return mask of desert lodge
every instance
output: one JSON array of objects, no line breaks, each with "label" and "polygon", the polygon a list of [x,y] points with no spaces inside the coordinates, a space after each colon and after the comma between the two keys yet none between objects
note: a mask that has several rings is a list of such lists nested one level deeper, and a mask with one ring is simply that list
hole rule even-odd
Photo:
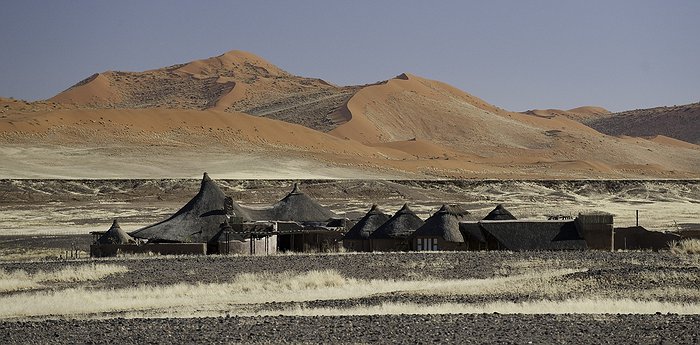
[{"label": "desert lodge", "polygon": [[279,252],[329,252],[342,250],[362,252],[383,251],[460,251],[501,250],[524,251],[551,250],[611,250],[619,248],[614,244],[620,235],[624,236],[624,244],[646,243],[648,236],[667,236],[653,240],[649,243],[664,243],[675,239],[672,235],[632,228],[618,229],[613,228],[613,216],[607,213],[579,214],[575,219],[519,220],[501,205],[496,206],[484,219],[476,220],[470,212],[457,205],[444,205],[425,221],[414,213],[407,203],[393,215],[385,214],[376,204],[360,219],[350,220],[339,216],[300,190],[297,183],[286,196],[273,205],[261,207],[242,206],[226,195],[212,179],[205,173],[198,193],[182,208],[166,220],[128,233],[121,229],[116,219],[107,231],[93,232],[95,240],[89,253],[96,257],[140,253],[175,254],[271,254]]}]

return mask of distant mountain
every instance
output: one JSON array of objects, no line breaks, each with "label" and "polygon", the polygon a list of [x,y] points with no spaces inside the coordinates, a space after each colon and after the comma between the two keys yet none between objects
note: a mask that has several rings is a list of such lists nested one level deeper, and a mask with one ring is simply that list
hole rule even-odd
[{"label": "distant mountain", "polygon": [[684,105],[633,110],[610,114],[606,116],[586,119],[583,123],[605,134],[617,136],[621,135],[641,137],[650,137],[661,135],[700,145],[700,103],[693,103]]}]

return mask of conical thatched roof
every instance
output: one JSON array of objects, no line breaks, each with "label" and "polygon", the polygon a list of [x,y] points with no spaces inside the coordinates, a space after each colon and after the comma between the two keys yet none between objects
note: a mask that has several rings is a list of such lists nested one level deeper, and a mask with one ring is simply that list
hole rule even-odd
[{"label": "conical thatched roof", "polygon": [[404,204],[402,208],[380,227],[370,235],[370,239],[404,239],[410,237],[414,231],[423,225],[424,221],[419,218],[408,206],[407,204]]},{"label": "conical thatched roof", "polygon": [[371,233],[376,230],[390,219],[390,217],[381,211],[375,203],[363,218],[345,234],[343,239],[354,240],[359,240],[368,239]]},{"label": "conical thatched roof", "polygon": [[268,220],[285,221],[310,222],[324,222],[336,217],[337,215],[317,202],[306,194],[300,191],[296,182],[292,191],[281,200],[272,206],[268,212]]},{"label": "conical thatched roof", "polygon": [[465,221],[470,220],[469,212],[455,205],[455,206],[442,205],[440,209],[424,222],[426,223],[416,230],[412,236],[433,237],[440,237],[447,241],[461,243],[465,241],[460,231],[460,221]]},{"label": "conical thatched roof", "polygon": [[187,242],[206,242],[219,232],[221,224],[228,221],[226,214],[227,204],[226,197],[222,190],[209,177],[205,172],[197,195],[171,217],[163,221],[132,232],[131,235],[135,237],[158,241]]},{"label": "conical thatched roof", "polygon": [[516,220],[516,216],[515,218],[508,210],[504,208],[502,204],[498,204],[483,220]]},{"label": "conical thatched roof", "polygon": [[96,242],[98,244],[132,244],[136,243],[136,240],[125,232],[119,225],[117,220],[115,219],[112,225],[108,231],[99,238]]}]

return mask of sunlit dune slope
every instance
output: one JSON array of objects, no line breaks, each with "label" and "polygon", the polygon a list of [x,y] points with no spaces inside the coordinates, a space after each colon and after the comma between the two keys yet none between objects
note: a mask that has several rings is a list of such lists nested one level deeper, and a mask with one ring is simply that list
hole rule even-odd
[{"label": "sunlit dune slope", "polygon": [[319,79],[295,76],[275,66],[264,59],[251,53],[235,50],[215,57],[143,72],[131,72],[109,71],[95,74],[53,97],[49,101],[77,108],[115,108],[119,109],[160,108],[205,110],[210,109],[234,112],[242,112],[299,124],[323,131],[331,130],[336,125],[328,115],[342,105],[357,88],[353,87],[337,87]]}]

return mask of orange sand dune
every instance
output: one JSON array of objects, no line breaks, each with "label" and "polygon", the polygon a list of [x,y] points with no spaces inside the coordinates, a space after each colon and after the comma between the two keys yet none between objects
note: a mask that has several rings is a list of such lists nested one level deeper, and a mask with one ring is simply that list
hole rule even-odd
[{"label": "orange sand dune", "polygon": [[[650,139],[615,137],[602,134],[582,123],[581,119],[608,115],[605,109],[587,106],[567,110],[535,110],[524,113],[509,112],[444,83],[404,73],[393,79],[373,85],[338,87],[318,79],[295,76],[250,53],[232,51],[215,57],[143,72],[106,72],[94,75],[47,101],[33,103],[0,98],[0,158],[5,164],[0,170],[0,176],[22,176],[22,169],[37,170],[39,176],[71,176],[71,166],[82,166],[82,155],[96,162],[88,169],[100,169],[100,159],[109,160],[110,176],[129,175],[135,165],[155,167],[159,173],[177,170],[192,171],[213,165],[219,167],[232,162],[245,162],[246,166],[230,168],[254,172],[263,167],[272,171],[297,166],[294,171],[346,169],[339,176],[366,176],[479,178],[579,178],[700,177],[700,148],[663,137]],[[51,171],[48,162],[64,165],[61,171]],[[676,112],[688,113],[685,107]]]},{"label": "orange sand dune", "polygon": [[[659,163],[668,170],[697,171],[686,159],[700,164],[700,157],[695,150],[677,152],[666,143],[658,142],[655,148],[604,135],[569,117],[556,114],[544,117],[506,111],[490,105],[479,99],[442,83],[407,74],[398,77],[381,84],[366,87],[357,92],[335,116],[345,116],[348,121],[330,132],[335,136],[354,140],[370,145],[396,146],[395,142],[405,143],[413,138],[474,157],[480,157],[478,161],[493,165],[499,164],[514,168],[539,162],[551,162],[559,169],[592,170],[605,174],[614,170],[615,166],[620,164],[645,166]],[[577,110],[583,112],[596,113],[605,111],[594,107],[584,107]],[[442,156],[437,148],[428,154]]]},{"label": "orange sand dune", "polygon": [[[134,159],[142,166],[151,170],[161,166],[178,165],[167,170],[188,172],[212,166],[207,157],[218,157],[223,154],[227,157],[259,157],[241,168],[255,171],[255,166],[271,168],[281,161],[351,169],[362,172],[350,176],[438,177],[525,178],[653,176],[687,177],[693,170],[674,167],[677,171],[669,176],[669,167],[655,170],[642,162],[624,161],[623,171],[592,159],[584,164],[573,164],[566,158],[551,157],[549,150],[513,150],[514,154],[505,155],[495,151],[458,150],[422,139],[366,145],[355,140],[341,138],[289,123],[242,114],[213,111],[157,109],[118,110],[110,109],[79,109],[14,114],[0,120],[0,141],[4,146],[0,153],[6,163],[0,173],[6,176],[25,176],[18,169],[25,167],[35,170],[30,173],[42,176],[41,171],[63,164],[78,170],[60,173],[62,177],[71,172],[84,177],[82,165],[91,162],[91,169],[110,166],[109,176],[133,177]],[[647,146],[665,155],[664,145],[643,139]],[[81,155],[89,152],[88,161],[82,161],[71,152],[80,148]],[[47,165],[43,163],[57,159],[52,157],[61,157],[61,161]],[[26,152],[21,156],[13,155],[12,152]],[[681,154],[689,149],[674,149]],[[699,162],[691,159],[689,164]],[[109,160],[100,164],[100,159]]]},{"label": "orange sand dune", "polygon": [[233,50],[218,56],[206,59],[193,61],[175,69],[175,71],[195,75],[209,76],[216,75],[223,75],[240,79],[244,77],[251,77],[259,75],[269,77],[287,77],[291,75],[257,55],[247,52],[239,50]]}]

